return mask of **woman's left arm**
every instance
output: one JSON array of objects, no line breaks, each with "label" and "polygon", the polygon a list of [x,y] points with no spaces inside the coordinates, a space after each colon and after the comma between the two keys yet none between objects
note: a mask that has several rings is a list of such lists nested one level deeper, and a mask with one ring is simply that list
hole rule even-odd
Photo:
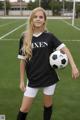
[{"label": "woman's left arm", "polygon": [[71,66],[72,72],[72,78],[77,79],[75,78],[79,77],[79,73],[78,69],[76,65],[70,52],[68,48],[66,47],[64,47],[60,50],[67,54],[68,59]]}]

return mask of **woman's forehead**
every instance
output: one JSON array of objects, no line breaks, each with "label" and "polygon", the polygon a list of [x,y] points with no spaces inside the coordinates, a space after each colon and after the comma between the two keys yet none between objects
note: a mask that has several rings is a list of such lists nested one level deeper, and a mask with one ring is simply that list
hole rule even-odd
[{"label": "woman's forehead", "polygon": [[43,12],[44,11],[37,11],[36,10],[35,15],[44,15]]}]

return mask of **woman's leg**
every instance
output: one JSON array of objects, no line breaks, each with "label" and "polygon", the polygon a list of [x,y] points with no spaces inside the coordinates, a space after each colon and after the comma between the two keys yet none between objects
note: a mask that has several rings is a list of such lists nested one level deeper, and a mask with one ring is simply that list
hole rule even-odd
[{"label": "woman's leg", "polygon": [[45,87],[43,93],[44,91],[44,101],[43,99],[44,103],[44,107],[43,120],[51,120],[52,111],[52,107],[53,103],[52,100],[52,95],[53,95],[55,90],[56,84],[48,87]]},{"label": "woman's leg", "polygon": [[27,87],[25,92],[24,95],[22,102],[22,104],[20,108],[20,110],[17,117],[17,120],[25,120],[30,109],[33,101],[38,91],[38,89],[34,88]]},{"label": "woman's leg", "polygon": [[44,107],[43,120],[50,120],[51,119],[52,111],[52,96],[46,95],[44,95]]},{"label": "woman's leg", "polygon": [[29,112],[30,109],[34,98],[30,97],[24,96],[22,102],[22,106],[21,104],[20,111],[21,111],[25,113],[25,112]]},{"label": "woman's leg", "polygon": [[17,117],[17,120],[25,120],[29,111],[32,104],[34,98],[32,98],[24,96],[22,102],[22,106],[21,104],[20,110]]}]

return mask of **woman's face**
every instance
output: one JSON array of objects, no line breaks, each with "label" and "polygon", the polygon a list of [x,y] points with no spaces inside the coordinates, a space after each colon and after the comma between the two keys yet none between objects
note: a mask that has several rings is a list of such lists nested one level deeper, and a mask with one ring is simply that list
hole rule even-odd
[{"label": "woman's face", "polygon": [[42,11],[37,11],[34,15],[33,19],[33,23],[34,27],[39,28],[40,28],[44,25],[45,21],[44,15]]}]

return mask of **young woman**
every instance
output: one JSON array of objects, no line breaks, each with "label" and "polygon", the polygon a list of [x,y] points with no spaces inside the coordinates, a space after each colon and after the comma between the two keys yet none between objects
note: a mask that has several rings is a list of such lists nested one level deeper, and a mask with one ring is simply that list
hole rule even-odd
[{"label": "young woman", "polygon": [[[25,120],[31,107],[33,101],[40,87],[41,89],[42,87],[44,96],[43,106],[44,110],[43,115],[43,120],[49,120],[51,119],[52,109],[52,104],[53,106],[52,99],[52,95],[53,95],[55,90],[56,84],[59,80],[55,70],[51,68],[50,64],[49,63],[49,56],[53,51],[54,50],[60,50],[66,53],[68,57],[70,65],[71,65],[72,73],[72,77],[76,79],[79,75],[79,72],[70,53],[68,48],[51,33],[46,31],[46,14],[44,9],[40,7],[37,8],[33,10],[29,20],[28,27],[27,31],[23,34],[20,40],[19,50],[19,54],[18,57],[20,60],[20,88],[23,92],[24,90],[24,94],[22,102],[19,113],[18,112],[17,120]],[[24,76],[25,70],[27,75],[28,81],[27,85],[25,88],[24,80]]]}]

